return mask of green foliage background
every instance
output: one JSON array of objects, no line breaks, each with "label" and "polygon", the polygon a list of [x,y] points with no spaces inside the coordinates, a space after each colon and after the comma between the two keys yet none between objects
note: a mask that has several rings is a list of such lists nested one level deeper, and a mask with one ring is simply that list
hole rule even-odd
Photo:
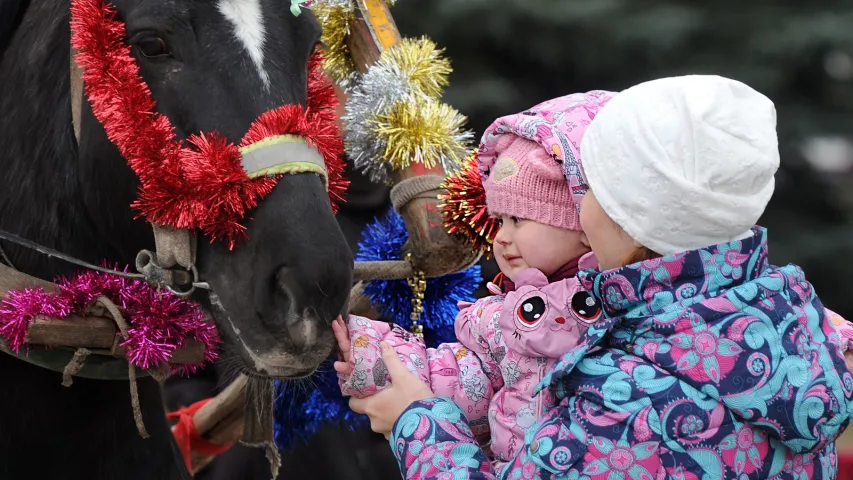
[{"label": "green foliage background", "polygon": [[[551,97],[594,89],[619,90],[649,79],[691,73],[714,73],[741,80],[770,97],[776,103],[782,163],[773,200],[760,223],[770,229],[771,261],[777,264],[793,262],[803,267],[826,306],[853,318],[853,294],[848,277],[853,268],[853,169],[848,165],[831,170],[815,168],[816,160],[830,161],[826,154],[806,154],[810,140],[829,137],[844,148],[853,138],[853,1],[796,2],[789,0],[771,0],[698,2],[657,0],[400,0],[392,11],[404,36],[428,35],[445,50],[455,69],[444,99],[470,118],[469,126],[479,135],[497,116],[516,112]],[[841,156],[850,162],[852,149]]]}]

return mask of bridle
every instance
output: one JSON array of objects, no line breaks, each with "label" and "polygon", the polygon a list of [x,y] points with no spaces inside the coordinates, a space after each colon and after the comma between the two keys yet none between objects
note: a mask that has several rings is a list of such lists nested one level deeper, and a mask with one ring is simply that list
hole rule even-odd
[{"label": "bridle", "polygon": [[[196,267],[191,262],[188,270],[172,269],[160,267],[158,263],[151,258],[155,253],[145,250],[140,251],[137,257],[137,270],[144,273],[135,273],[118,271],[98,266],[28,240],[4,230],[0,230],[0,239],[5,240],[20,246],[57,259],[91,270],[134,280],[143,280],[152,285],[167,289],[175,295],[185,297],[191,295],[196,288],[210,290],[209,284],[198,280],[199,275]],[[14,265],[0,245],[0,259],[8,266],[14,269]],[[158,235],[161,240],[165,238],[170,238],[170,233]],[[190,287],[186,290],[181,288]]]},{"label": "bridle", "polygon": [[[72,0],[72,36],[69,67],[72,126],[76,142],[80,146],[84,88],[97,119],[140,179],[140,192],[134,206],[140,209],[153,230],[155,249],[138,251],[135,261],[136,273],[108,269],[84,261],[0,229],[0,239],[86,269],[134,280],[143,280],[158,289],[165,288],[176,296],[188,297],[200,289],[207,293],[209,315],[218,326],[229,323],[228,314],[210,285],[200,279],[196,264],[198,236],[202,233],[213,240],[226,238],[234,248],[234,232],[244,230],[239,221],[272,190],[281,174],[315,173],[322,177],[334,212],[348,183],[343,177],[343,145],[335,118],[337,99],[333,86],[321,71],[322,55],[315,53],[308,62],[308,96],[306,105],[286,105],[264,113],[255,120],[238,146],[214,132],[192,136],[183,142],[176,142],[170,122],[153,108],[154,102],[131,57],[118,58],[114,55],[123,49],[129,53],[124,41],[126,32],[123,23],[115,21],[115,9],[105,0]],[[71,352],[65,349],[32,352],[28,355],[20,355],[6,346],[4,339],[0,337],[0,351],[39,367],[63,373],[63,385],[70,385],[70,375],[79,375],[89,351],[78,360],[79,348],[69,360]],[[94,358],[94,367],[86,377],[103,380],[129,380],[134,414],[140,434],[146,437],[137,395],[135,366],[125,357],[114,357]],[[271,413],[252,401],[247,406],[247,427],[259,444],[273,446]],[[138,144],[117,141],[115,135],[121,125],[130,130],[134,138],[140,135],[163,149],[133,150]],[[229,186],[220,182],[223,176],[232,180],[230,200],[240,200],[237,209],[234,202],[227,203],[226,220],[221,219],[223,208],[208,208],[211,195],[221,197]],[[5,269],[11,278],[29,277],[17,271],[0,243],[0,261],[9,266],[0,265],[0,276]],[[151,178],[162,180],[162,170],[151,170],[151,162],[168,165],[175,174],[163,184],[151,184]],[[151,198],[163,199],[179,206],[170,210],[152,209]],[[125,102],[111,114],[103,107],[104,100]],[[191,175],[215,169],[217,177]],[[175,220],[175,210],[195,218]],[[137,96],[117,96],[126,88]],[[304,1],[293,0],[295,12]],[[186,167],[185,158],[193,159],[192,167]],[[172,192],[181,189],[174,197],[162,194]],[[271,384],[264,387],[272,398]],[[121,312],[110,312],[112,317],[121,317]],[[76,373],[68,373],[71,366],[76,366]],[[235,184],[241,194],[233,195]],[[156,374],[152,369],[142,374]]]}]

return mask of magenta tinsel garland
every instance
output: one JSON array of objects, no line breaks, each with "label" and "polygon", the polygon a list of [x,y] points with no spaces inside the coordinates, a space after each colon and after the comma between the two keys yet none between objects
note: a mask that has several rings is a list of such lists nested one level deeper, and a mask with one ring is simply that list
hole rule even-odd
[{"label": "magenta tinsel garland", "polygon": [[143,369],[154,368],[168,361],[174,351],[182,347],[187,341],[194,340],[204,344],[204,361],[198,364],[179,364],[171,365],[173,371],[188,373],[217,358],[220,340],[214,324],[204,320],[204,315],[200,305],[177,296],[166,290],[157,291],[145,282],[124,278],[102,272],[88,271],[78,274],[70,279],[60,278],[55,281],[60,287],[56,293],[47,292],[40,288],[30,288],[9,291],[0,304],[0,335],[11,349],[17,353],[25,344],[27,331],[34,318],[41,316],[65,318],[73,314],[84,315],[88,307],[101,295],[109,299],[120,309],[129,326],[128,337],[121,344],[127,351],[127,359],[136,366]]}]

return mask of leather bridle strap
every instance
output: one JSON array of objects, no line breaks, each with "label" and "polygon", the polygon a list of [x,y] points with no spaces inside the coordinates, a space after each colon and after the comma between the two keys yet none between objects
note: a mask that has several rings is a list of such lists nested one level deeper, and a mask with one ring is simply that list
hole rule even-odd
[{"label": "leather bridle strap", "polygon": [[160,225],[152,224],[155,241],[155,251],[141,250],[136,257],[136,270],[145,275],[147,282],[167,288],[174,293],[180,296],[188,296],[193,293],[196,287],[209,288],[207,284],[199,281],[199,274],[195,264],[196,258],[197,237],[194,231],[187,229],[177,229]]},{"label": "leather bridle strap", "polygon": [[76,49],[70,46],[70,96],[72,119],[72,123],[75,137],[79,146],[80,136],[80,130],[81,116],[83,97],[83,84],[82,75],[83,71],[78,66],[75,60]]},{"label": "leather bridle strap", "polygon": [[[173,284],[184,284],[198,281],[197,274],[195,270],[196,252],[196,234],[186,229],[175,229],[158,225],[152,225],[155,239],[156,253],[145,251],[140,252],[137,258],[137,270],[151,278],[158,278],[165,287]],[[79,147],[81,135],[81,122],[84,97],[83,69],[79,67],[75,59],[76,48],[70,47],[70,99],[73,129],[76,141]],[[192,272],[194,276],[182,275],[178,272],[167,271],[179,265],[188,272]]]}]

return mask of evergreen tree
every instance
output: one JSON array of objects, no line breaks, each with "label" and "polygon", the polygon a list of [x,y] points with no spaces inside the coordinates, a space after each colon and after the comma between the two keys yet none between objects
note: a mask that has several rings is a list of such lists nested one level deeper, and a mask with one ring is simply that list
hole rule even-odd
[{"label": "evergreen tree", "polygon": [[782,161],[775,194],[760,224],[770,229],[771,262],[778,264],[793,262],[803,267],[825,305],[853,319],[853,295],[848,294],[853,261],[853,67],[853,3],[829,0],[811,4],[777,0],[697,2],[662,0],[402,0],[392,9],[401,31],[408,36],[427,34],[445,49],[455,68],[444,99],[470,118],[469,126],[479,134],[498,116],[516,112],[551,97],[593,89],[619,90],[643,81],[661,77],[694,73],[717,74],[743,81],[771,98],[777,106],[779,139]]}]

